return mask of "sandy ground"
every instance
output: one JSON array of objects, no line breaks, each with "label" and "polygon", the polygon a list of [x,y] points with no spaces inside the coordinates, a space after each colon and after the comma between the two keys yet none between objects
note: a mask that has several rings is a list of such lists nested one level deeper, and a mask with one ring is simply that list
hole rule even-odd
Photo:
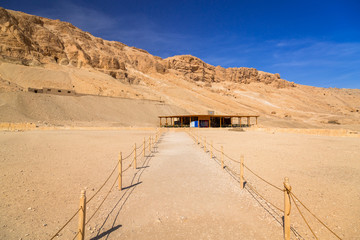
[{"label": "sandy ground", "polygon": [[[138,169],[129,169],[124,175],[124,189],[121,193],[114,187],[104,204],[86,227],[87,239],[256,239],[282,239],[282,229],[279,216],[265,208],[247,190],[241,190],[238,183],[200,148],[183,132],[168,132],[163,136],[154,152],[138,160]],[[0,239],[48,239],[68,220],[78,207],[80,191],[86,188],[88,198],[96,192],[114,167],[120,150],[124,149],[124,156],[130,152],[134,142],[140,143],[155,131],[135,130],[107,131],[70,131],[0,132],[0,180],[2,188],[0,202]],[[359,138],[315,136],[285,133],[243,132],[204,129],[196,132],[205,137],[218,148],[222,145],[229,156],[238,159],[240,154],[245,154],[245,164],[268,180],[282,188],[283,176],[288,176],[294,192],[318,216],[344,239],[358,239],[360,213],[359,200],[360,163]],[[245,171],[247,180],[276,205],[282,207],[284,194],[267,186]],[[304,239],[312,239],[311,234],[292,205],[292,226]],[[107,194],[115,178],[111,178],[106,186],[87,206],[88,219]],[[77,216],[56,239],[71,239],[76,232]],[[320,239],[333,239],[327,231],[306,215]],[[237,165],[226,161],[227,165],[236,169]],[[126,159],[124,168],[132,159]]]},{"label": "sandy ground", "polygon": [[[80,191],[87,188],[89,197],[100,187],[117,163],[119,151],[124,151],[124,155],[130,152],[135,142],[139,143],[156,131],[152,130],[123,130],[121,131],[40,131],[18,132],[0,132],[0,180],[1,184],[0,211],[0,239],[48,239],[53,234],[66,222],[78,207]],[[76,231],[77,218],[70,227],[64,230],[65,239],[72,235],[72,230]],[[96,198],[92,201],[98,205],[106,193],[106,188],[98,199]]]},{"label": "sandy ground", "polygon": [[[239,161],[242,153],[245,158],[245,164],[256,173],[277,186],[283,187],[284,177],[289,177],[294,194],[317,216],[344,239],[360,239],[360,187],[360,138],[319,136],[289,133],[244,132],[215,129],[194,130],[199,135],[205,137],[208,143],[213,142],[214,147],[220,150],[223,145],[224,152],[232,158]],[[260,193],[277,206],[283,207],[283,194],[260,180],[245,169],[245,177]],[[291,215],[293,225],[303,237],[312,239],[312,234],[307,228],[293,203]],[[302,209],[306,218],[320,239],[336,239],[310,215]],[[225,158],[225,164],[239,172],[239,164]],[[218,158],[221,154],[217,153]]]}]

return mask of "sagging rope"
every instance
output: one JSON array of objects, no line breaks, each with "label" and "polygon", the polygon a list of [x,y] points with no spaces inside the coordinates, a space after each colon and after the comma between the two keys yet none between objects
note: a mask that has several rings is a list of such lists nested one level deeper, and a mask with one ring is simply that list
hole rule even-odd
[{"label": "sagging rope", "polygon": [[117,178],[115,178],[115,180],[108,192],[98,207],[92,215],[87,221],[85,224],[85,227],[95,215],[98,211],[109,195],[116,183],[117,181],[119,176],[119,174]]},{"label": "sagging rope", "polygon": [[292,195],[306,210],[316,219],[326,228],[335,236],[339,239],[341,240],[341,238],[333,231],[324,223],[314,214],[299,200],[293,192],[290,192],[290,195]]},{"label": "sagging rope", "polygon": [[237,163],[240,163],[240,161],[238,161],[228,156],[227,154],[223,153],[225,157],[226,157],[230,160]]},{"label": "sagging rope", "polygon": [[246,182],[245,187],[248,187],[253,191],[260,197],[265,201],[281,212],[284,212],[284,210],[283,210],[272,203],[268,200],[256,190],[254,189],[256,188],[252,187],[250,183],[244,178],[245,182]]},{"label": "sagging rope", "polygon": [[120,162],[118,162],[107,179],[106,180],[102,185],[92,197],[90,198],[89,199],[86,203],[88,204],[101,190],[105,185],[111,177],[117,168],[119,163]]},{"label": "sagging rope", "polygon": [[290,196],[294,203],[298,211],[303,219],[307,226],[308,227],[315,238],[317,240],[318,240],[317,236],[316,235],[305,218],[298,206],[292,194],[291,193],[290,191]]},{"label": "sagging rope", "polygon": [[132,165],[133,164],[135,159],[132,160],[132,161],[126,169],[122,170],[122,173],[126,172]]},{"label": "sagging rope", "polygon": [[80,207],[67,222],[49,239],[51,240],[55,238],[57,236],[58,236],[59,233],[68,225],[79,212],[81,209]]},{"label": "sagging rope", "polygon": [[261,177],[259,175],[254,172],[244,164],[245,169],[246,169],[254,175],[269,185],[273,187],[278,190],[283,192],[285,190],[283,189],[282,189],[273,184]]},{"label": "sagging rope", "polygon": [[[273,184],[261,177],[249,168],[244,164],[244,167],[257,177],[263,181],[276,189],[280,191],[284,191],[284,190],[280,188]],[[213,149],[222,154],[230,160],[232,161],[240,164],[240,161],[238,161],[232,158],[222,151],[215,148],[216,147],[211,146]]]},{"label": "sagging rope", "polygon": [[126,160],[127,159],[134,153],[135,149],[133,147],[133,149],[129,155],[125,157],[122,158],[122,160]]},{"label": "sagging rope", "polygon": [[[312,233],[316,239],[318,239],[316,235],[305,218],[297,204],[295,200],[295,199],[318,221],[335,236],[339,239],[341,240],[341,238],[325,224],[314,214],[293,194],[294,193],[290,191],[290,195],[293,200],[293,201],[301,216]],[[256,193],[258,196],[278,210],[282,212],[284,212],[284,211],[269,201],[262,195],[253,187],[249,184],[245,178],[244,179],[246,182],[246,186]],[[252,170],[244,164],[244,166],[247,170],[260,179],[269,185],[278,190],[284,192],[285,190],[280,188],[266,180],[257,174]],[[213,146],[211,146],[213,150],[217,151],[225,156],[229,159],[237,163],[241,163],[240,162],[230,157],[222,151],[218,149]],[[235,172],[231,168],[227,167],[227,168],[232,174],[237,175],[239,175]],[[216,161],[219,161],[218,157],[213,153],[213,156]],[[197,138],[193,136],[194,141],[197,141]]]},{"label": "sagging rope", "polygon": [[143,142],[140,146],[136,147],[137,150],[141,148],[142,148],[142,147],[144,143]]},{"label": "sagging rope", "polygon": [[[112,171],[109,176],[102,185],[90,199],[85,202],[88,203],[99,193],[109,180],[115,171],[118,166],[119,163],[118,162]],[[50,240],[54,239],[73,219],[79,212],[81,209],[79,208],[65,224],[50,238]],[[116,182],[117,178],[116,177],[115,181],[110,190],[98,208],[95,212],[90,218],[87,222],[86,224],[88,223],[98,210],[106,199],[109,194],[114,186]],[[126,160],[127,159],[134,153],[135,149],[133,149],[131,153],[127,156],[123,158],[122,159],[122,160]],[[134,158],[133,160],[130,164],[129,167],[122,171],[122,173],[129,169],[132,165],[134,161]],[[142,147],[143,147],[144,143],[142,143],[139,147],[135,148],[138,149]],[[75,239],[79,232],[77,232],[73,239]],[[146,148],[149,147],[150,143],[146,146]],[[146,143],[148,141],[145,141],[145,145]],[[140,154],[141,154],[144,152],[142,151]],[[158,142],[154,142],[154,144],[156,143]]]}]

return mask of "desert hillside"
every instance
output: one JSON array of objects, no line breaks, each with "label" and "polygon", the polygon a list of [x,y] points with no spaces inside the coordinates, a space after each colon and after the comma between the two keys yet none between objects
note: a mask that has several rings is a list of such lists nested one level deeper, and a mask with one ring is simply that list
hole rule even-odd
[{"label": "desert hillside", "polygon": [[[260,114],[259,123],[265,126],[319,128],[346,128],[359,130],[360,122],[360,89],[328,89],[305,86],[284,80],[279,73],[268,73],[252,68],[225,68],[208,64],[197,58],[189,55],[175,56],[164,59],[151,55],[147,51],[128,46],[119,42],[103,40],[79,29],[69,23],[49,19],[0,8],[0,122],[37,122],[60,125],[92,124],[130,126],[156,126],[158,114],[206,113],[208,109],[223,114]],[[27,92],[29,88],[49,88],[64,89],[76,92],[77,96],[60,96]]]}]

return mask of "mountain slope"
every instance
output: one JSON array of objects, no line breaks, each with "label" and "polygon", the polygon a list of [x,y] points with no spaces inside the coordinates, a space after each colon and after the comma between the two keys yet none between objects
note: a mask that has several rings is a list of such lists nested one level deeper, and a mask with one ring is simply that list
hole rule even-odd
[{"label": "mountain slope", "polygon": [[[155,100],[172,106],[176,106],[179,112],[204,113],[208,110],[214,110],[218,113],[229,114],[261,114],[260,124],[274,126],[323,127],[339,127],[331,123],[339,123],[351,128],[360,125],[360,90],[342,89],[327,89],[303,86],[281,79],[280,74],[267,73],[251,68],[225,68],[212,66],[195,57],[188,55],[170,57],[165,59],[154,56],[143,50],[127,46],[119,42],[109,41],[94,37],[90,33],[82,31],[69,23],[49,19],[0,8],[0,91],[5,92],[27,91],[28,87],[39,88],[59,88],[72,90],[82,94],[123,98]],[[2,111],[16,108],[7,97],[2,99],[0,107]],[[159,112],[150,112],[148,116],[155,119]],[[129,114],[130,109],[118,109],[125,114]],[[48,96],[50,103],[55,100],[54,96]],[[34,97],[32,101],[36,102],[38,97]],[[23,104],[32,104],[31,100]],[[73,100],[72,104],[80,104]],[[156,121],[150,121],[153,125]]]}]

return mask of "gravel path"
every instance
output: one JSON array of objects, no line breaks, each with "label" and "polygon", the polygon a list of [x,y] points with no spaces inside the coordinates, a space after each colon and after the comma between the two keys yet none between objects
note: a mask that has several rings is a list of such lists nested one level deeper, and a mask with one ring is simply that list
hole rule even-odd
[{"label": "gravel path", "polygon": [[[113,206],[108,205],[107,210],[111,209],[110,213],[105,209],[97,220],[97,225],[92,227],[101,230],[92,234],[91,239],[233,239],[282,239],[282,228],[251,196],[246,190],[241,190],[239,184],[208,155],[198,147],[186,133],[169,131],[163,135],[153,156],[136,172],[132,187],[125,189],[123,197],[115,201]],[[100,218],[104,221],[99,225]],[[129,178],[125,181],[129,182]]]}]

